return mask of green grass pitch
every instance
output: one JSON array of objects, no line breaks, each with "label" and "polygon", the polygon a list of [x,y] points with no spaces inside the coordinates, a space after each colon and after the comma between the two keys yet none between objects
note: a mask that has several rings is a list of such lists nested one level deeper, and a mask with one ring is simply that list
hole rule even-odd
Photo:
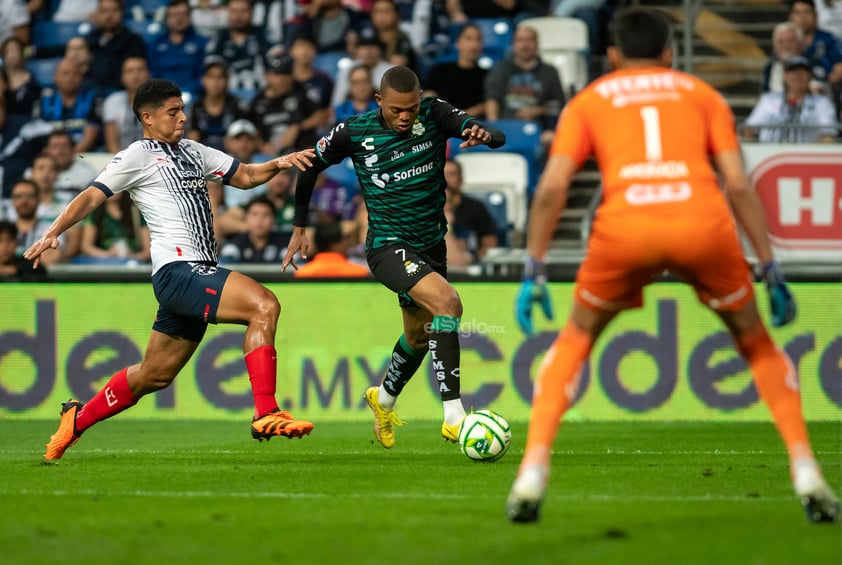
[{"label": "green grass pitch", "polygon": [[[259,443],[250,438],[247,422],[122,420],[118,417],[95,427],[55,465],[40,465],[43,447],[58,421],[3,421],[0,437],[0,488],[3,503],[0,521],[0,562],[9,564],[50,563],[118,564],[247,563],[320,564],[614,563],[727,564],[837,564],[842,562],[842,528],[838,525],[809,525],[791,490],[785,453],[771,423],[568,423],[562,429],[556,444],[550,488],[539,524],[513,525],[504,518],[504,502],[523,449],[526,423],[512,422],[513,442],[510,452],[498,463],[474,463],[438,436],[439,422],[412,422],[397,430],[397,445],[390,452],[373,443],[370,423],[318,423],[310,438]],[[809,430],[829,482],[839,490],[842,440],[840,423],[812,423]]]}]

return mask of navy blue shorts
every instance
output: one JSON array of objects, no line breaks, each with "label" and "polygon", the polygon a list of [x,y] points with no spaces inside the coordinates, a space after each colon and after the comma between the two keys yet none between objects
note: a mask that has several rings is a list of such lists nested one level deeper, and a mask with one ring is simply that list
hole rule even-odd
[{"label": "navy blue shorts", "polygon": [[399,244],[367,250],[367,262],[374,277],[386,287],[398,294],[399,306],[404,307],[418,307],[407,292],[422,278],[434,271],[447,279],[446,253],[446,241],[442,240],[431,248],[421,251]]},{"label": "navy blue shorts", "polygon": [[173,262],[164,266],[152,276],[152,280],[154,293],[159,304],[159,308],[152,329],[174,337],[180,337],[199,343],[204,336],[208,323],[216,323],[216,315],[224,284],[231,271],[211,263],[193,262]]}]

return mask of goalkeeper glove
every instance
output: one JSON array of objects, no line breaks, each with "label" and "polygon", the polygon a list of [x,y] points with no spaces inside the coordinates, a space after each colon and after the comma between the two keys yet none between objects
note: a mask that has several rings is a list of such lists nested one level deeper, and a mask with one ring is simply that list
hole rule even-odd
[{"label": "goalkeeper glove", "polygon": [[532,308],[535,303],[539,303],[547,319],[552,320],[553,316],[552,306],[546,284],[547,282],[546,269],[543,262],[527,257],[524,267],[524,275],[523,282],[516,299],[515,307],[517,322],[524,333],[530,336],[534,334],[532,319]]},{"label": "goalkeeper glove", "polygon": [[778,262],[773,260],[763,265],[762,272],[762,276],[767,288],[769,295],[772,317],[772,322],[773,326],[778,327],[785,325],[794,320],[797,310],[795,299],[788,288],[782,271]]}]

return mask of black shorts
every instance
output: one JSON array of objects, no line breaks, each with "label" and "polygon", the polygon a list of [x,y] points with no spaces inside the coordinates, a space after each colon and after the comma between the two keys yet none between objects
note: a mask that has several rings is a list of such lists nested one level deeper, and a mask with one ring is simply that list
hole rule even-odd
[{"label": "black shorts", "polygon": [[154,330],[175,337],[180,337],[196,342],[201,342],[209,323],[216,323],[216,315],[224,284],[231,271],[212,263],[190,262],[173,262],[164,266],[152,276],[153,288],[159,307],[153,326]]},{"label": "black shorts", "polygon": [[446,250],[446,241],[442,240],[433,247],[420,251],[402,244],[392,245],[368,250],[366,254],[369,267],[373,275],[378,281],[398,295],[400,307],[417,306],[407,293],[418,281],[431,272],[435,272],[447,279]]}]

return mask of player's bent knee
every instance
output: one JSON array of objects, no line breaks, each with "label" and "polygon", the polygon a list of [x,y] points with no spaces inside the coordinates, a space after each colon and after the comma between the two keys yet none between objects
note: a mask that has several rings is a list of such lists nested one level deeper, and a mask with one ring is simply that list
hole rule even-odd
[{"label": "player's bent knee", "polygon": [[259,300],[257,316],[264,319],[272,319],[276,320],[279,318],[281,310],[281,306],[276,296],[272,292],[265,288]]},{"label": "player's bent knee", "polygon": [[440,311],[435,313],[437,315],[442,315],[456,317],[461,317],[463,313],[463,307],[460,296],[456,290],[452,288],[452,291],[441,297],[441,302]]}]

